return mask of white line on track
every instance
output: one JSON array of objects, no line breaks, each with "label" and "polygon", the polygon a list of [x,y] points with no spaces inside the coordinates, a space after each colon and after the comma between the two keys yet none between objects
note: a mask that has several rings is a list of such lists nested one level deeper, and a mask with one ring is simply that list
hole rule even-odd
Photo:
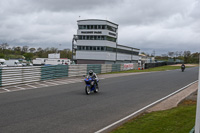
[{"label": "white line on track", "polygon": [[27,84],[26,85],[33,88],[37,88],[37,87]]},{"label": "white line on track", "polygon": [[17,86],[13,86],[22,90],[25,90],[25,88]]},{"label": "white line on track", "polygon": [[35,82],[35,84],[41,85],[44,86],[48,86],[48,85]]},{"label": "white line on track", "polygon": [[181,91],[195,83],[199,81],[198,80],[196,81],[195,81],[178,90],[160,99],[146,106],[131,114],[113,123],[105,127],[104,128],[97,131],[94,133],[100,133],[112,127],[113,126],[114,126],[120,123],[121,122],[126,120],[141,112],[154,105],[164,100],[177,93]]},{"label": "white line on track", "polygon": [[57,81],[51,81],[54,82],[64,84],[69,84],[67,82]]},{"label": "white line on track", "polygon": [[0,88],[8,92],[12,91],[5,88]]},{"label": "white line on track", "polygon": [[55,85],[60,85],[55,83],[45,81],[43,81],[43,82]]}]

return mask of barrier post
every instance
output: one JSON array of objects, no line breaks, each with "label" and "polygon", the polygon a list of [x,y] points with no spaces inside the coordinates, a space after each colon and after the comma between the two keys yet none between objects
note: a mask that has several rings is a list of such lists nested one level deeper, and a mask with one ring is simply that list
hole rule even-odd
[{"label": "barrier post", "polygon": [[195,133],[200,133],[200,54],[199,56],[199,74],[198,83],[198,87],[197,102],[196,116],[195,127]]}]

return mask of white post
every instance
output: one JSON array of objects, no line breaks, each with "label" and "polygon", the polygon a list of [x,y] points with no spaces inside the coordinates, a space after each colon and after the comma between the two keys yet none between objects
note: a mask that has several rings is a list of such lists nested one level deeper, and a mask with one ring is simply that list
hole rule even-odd
[{"label": "white post", "polygon": [[196,116],[195,127],[195,133],[200,133],[200,54],[199,56],[199,74],[198,83],[198,87],[197,102]]}]

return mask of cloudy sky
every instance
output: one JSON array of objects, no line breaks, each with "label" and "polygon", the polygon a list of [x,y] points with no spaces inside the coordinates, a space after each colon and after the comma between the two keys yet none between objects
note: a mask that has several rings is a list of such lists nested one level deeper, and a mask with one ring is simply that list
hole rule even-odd
[{"label": "cloudy sky", "polygon": [[77,20],[82,19],[106,19],[115,23],[119,24],[119,33],[118,44],[125,45],[141,49],[141,50],[150,54],[155,50],[156,54],[166,53],[169,51],[182,51],[189,50],[192,52],[200,52],[200,0],[0,0],[0,44],[6,42],[11,46],[23,46],[25,45],[36,48],[41,47],[45,48],[48,47],[55,47],[60,49],[65,48],[71,48],[71,41],[73,36],[77,31]]}]

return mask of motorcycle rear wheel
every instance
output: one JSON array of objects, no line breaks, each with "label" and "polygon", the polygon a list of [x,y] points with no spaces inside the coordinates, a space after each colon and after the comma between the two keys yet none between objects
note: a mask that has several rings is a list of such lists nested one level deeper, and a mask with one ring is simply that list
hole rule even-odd
[{"label": "motorcycle rear wheel", "polygon": [[86,94],[89,95],[91,93],[90,88],[89,86],[86,86],[85,89]]}]

